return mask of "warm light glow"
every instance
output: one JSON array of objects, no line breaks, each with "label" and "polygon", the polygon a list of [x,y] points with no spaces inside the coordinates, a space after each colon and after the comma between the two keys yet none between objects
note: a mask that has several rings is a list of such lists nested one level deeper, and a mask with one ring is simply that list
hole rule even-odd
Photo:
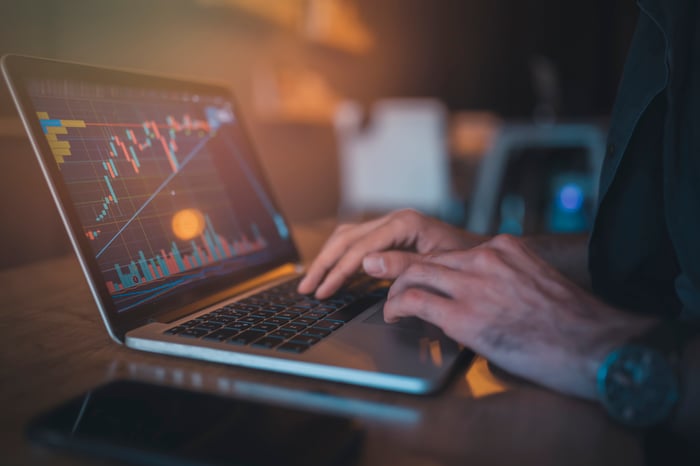
[{"label": "warm light glow", "polygon": [[487,361],[482,357],[478,356],[474,361],[466,373],[465,378],[466,382],[469,387],[474,398],[480,398],[507,391],[509,388],[505,381],[501,380],[492,374]]},{"label": "warm light glow", "polygon": [[172,220],[172,229],[177,238],[184,240],[189,240],[201,235],[205,228],[205,218],[201,211],[192,208],[188,208],[176,212]]}]

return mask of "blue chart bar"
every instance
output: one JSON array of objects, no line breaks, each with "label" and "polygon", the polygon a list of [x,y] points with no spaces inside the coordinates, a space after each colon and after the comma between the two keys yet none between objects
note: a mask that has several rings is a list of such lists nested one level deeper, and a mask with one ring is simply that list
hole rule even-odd
[{"label": "blue chart bar", "polygon": [[115,175],[115,176],[119,176],[119,174],[115,165],[113,161],[114,160],[109,159],[109,162],[112,168]]},{"label": "blue chart bar", "polygon": [[131,146],[129,146],[130,154],[131,152],[135,165],[140,168],[141,166],[139,159],[133,147]]},{"label": "blue chart bar", "polygon": [[107,177],[105,174],[104,179],[107,185],[111,195],[114,202],[114,203],[118,203],[118,199],[110,181],[108,175]]}]

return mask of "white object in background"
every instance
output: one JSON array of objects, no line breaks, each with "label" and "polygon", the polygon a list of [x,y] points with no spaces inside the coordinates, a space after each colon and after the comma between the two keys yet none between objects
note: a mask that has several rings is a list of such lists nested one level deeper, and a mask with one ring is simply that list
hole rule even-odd
[{"label": "white object in background", "polygon": [[374,105],[368,127],[363,127],[364,115],[359,103],[345,102],[339,106],[335,120],[340,155],[341,215],[351,216],[365,212],[383,212],[401,208],[413,208],[432,215],[443,215],[450,206],[450,194],[449,161],[447,147],[447,110],[440,102],[432,99],[390,99],[380,101]]}]

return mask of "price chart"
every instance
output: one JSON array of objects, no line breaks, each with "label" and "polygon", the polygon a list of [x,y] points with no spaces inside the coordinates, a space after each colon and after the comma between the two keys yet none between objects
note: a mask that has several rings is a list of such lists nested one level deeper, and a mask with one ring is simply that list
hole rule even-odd
[{"label": "price chart", "polygon": [[269,258],[276,246],[290,239],[287,227],[261,184],[230,103],[221,97],[121,87],[108,87],[83,82],[37,81],[29,88],[38,119],[104,277],[105,283],[119,310],[126,310],[171,294],[177,289],[212,275],[227,273]]}]

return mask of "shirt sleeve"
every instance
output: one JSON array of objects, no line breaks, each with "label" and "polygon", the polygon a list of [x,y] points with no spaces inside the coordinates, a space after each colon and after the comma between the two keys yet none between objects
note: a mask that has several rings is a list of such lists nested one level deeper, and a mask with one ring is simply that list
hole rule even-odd
[{"label": "shirt sleeve", "polygon": [[700,284],[693,283],[688,275],[682,274],[676,279],[675,283],[677,294],[683,306],[680,316],[680,320],[683,321],[700,326]]}]

